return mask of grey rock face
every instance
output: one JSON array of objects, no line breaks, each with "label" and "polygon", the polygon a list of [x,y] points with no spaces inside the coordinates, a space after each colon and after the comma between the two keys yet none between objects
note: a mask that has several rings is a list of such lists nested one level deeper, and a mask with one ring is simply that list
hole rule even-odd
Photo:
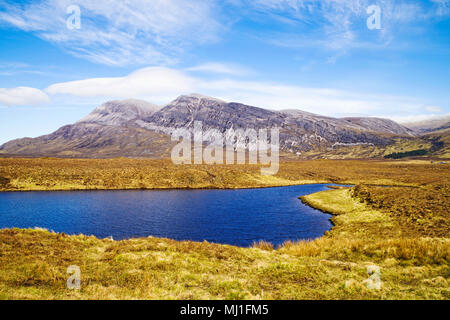
[{"label": "grey rock face", "polygon": [[[151,116],[135,121],[136,125],[149,129],[169,134],[173,128],[188,128],[192,129],[195,121],[201,121],[205,132],[212,129],[216,129],[228,136],[232,135],[237,129],[252,129],[256,130],[276,128],[280,128],[280,149],[287,151],[305,151],[320,147],[329,147],[338,144],[368,144],[385,145],[391,142],[391,138],[379,134],[398,135],[412,135],[412,131],[389,120],[376,118],[352,118],[340,119],[321,116],[301,111],[291,110],[277,112],[233,102],[229,103],[216,99],[193,94],[195,95],[181,96]],[[236,139],[236,147],[242,147],[249,138],[241,136]]]},{"label": "grey rock face", "polygon": [[233,102],[229,103],[213,98],[194,94],[179,97],[161,109],[150,103],[138,100],[110,101],[100,106],[87,116],[72,125],[65,126],[46,136],[13,140],[0,147],[0,154],[8,154],[38,156],[69,156],[84,157],[133,156],[168,156],[171,144],[169,133],[178,128],[193,129],[195,121],[201,121],[204,138],[210,138],[212,130],[217,130],[225,136],[227,142],[238,148],[243,148],[255,141],[254,137],[246,135],[243,130],[249,129],[257,132],[261,129],[267,129],[270,142],[270,129],[280,128],[280,150],[295,153],[312,150],[324,150],[343,145],[374,145],[383,146],[391,143],[396,136],[412,136],[412,131],[390,120],[375,118],[335,118],[322,116],[297,110],[273,111]]},{"label": "grey rock face", "polygon": [[400,125],[393,121],[392,120],[372,117],[367,118],[359,117],[351,117],[347,118],[341,119],[349,123],[354,124],[363,128],[370,131],[377,132],[381,132],[394,134],[407,135],[413,136],[414,132],[408,128]]}]

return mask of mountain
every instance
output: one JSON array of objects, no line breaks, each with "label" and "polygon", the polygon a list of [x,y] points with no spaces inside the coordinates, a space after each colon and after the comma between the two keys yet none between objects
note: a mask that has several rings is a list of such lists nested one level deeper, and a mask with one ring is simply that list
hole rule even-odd
[{"label": "mountain", "polygon": [[425,134],[430,133],[434,131],[444,130],[450,128],[450,115],[445,115],[447,116],[438,117],[427,120],[414,122],[404,123],[404,126],[420,134]]},{"label": "mountain", "polygon": [[[280,149],[289,152],[297,152],[308,151],[315,148],[324,148],[339,144],[343,145],[364,144],[386,145],[392,142],[393,136],[414,136],[412,131],[390,120],[375,118],[350,118],[340,119],[321,116],[297,110],[273,111],[233,102],[229,103],[216,99],[195,94],[179,97],[151,116],[135,121],[138,126],[159,132],[170,133],[170,128],[192,128],[195,121],[201,121],[203,125],[203,130],[218,129],[228,137],[236,130],[249,128],[256,129],[272,128],[276,127],[280,128]],[[245,142],[245,136],[237,140],[237,146],[243,146]]]},{"label": "mountain", "polygon": [[145,101],[138,100],[109,101],[98,107],[88,115],[74,124],[64,126],[53,133],[36,138],[26,138],[13,140],[0,146],[0,153],[11,155],[30,156],[81,157],[97,158],[126,156],[133,157],[151,157],[170,156],[170,148],[173,144],[167,135],[127,125],[129,122],[144,117],[150,116],[160,108]]},{"label": "mountain", "polygon": [[235,144],[236,148],[245,147],[249,138],[236,133],[238,129],[268,129],[276,127],[280,129],[280,151],[296,155],[306,152],[325,152],[344,146],[376,146],[382,148],[392,144],[398,139],[415,139],[413,131],[390,120],[377,118],[335,118],[322,116],[297,110],[274,111],[234,102],[229,103],[221,100],[196,94],[179,97],[162,108],[144,101],[136,100],[111,101],[103,104],[88,115],[74,124],[65,126],[50,134],[36,138],[17,139],[0,146],[0,154],[18,156],[108,157],[126,156],[131,157],[165,157],[170,155],[170,149],[175,144],[171,140],[170,134],[174,128],[193,128],[194,121],[202,121],[203,130],[217,129],[229,137],[236,135]]}]

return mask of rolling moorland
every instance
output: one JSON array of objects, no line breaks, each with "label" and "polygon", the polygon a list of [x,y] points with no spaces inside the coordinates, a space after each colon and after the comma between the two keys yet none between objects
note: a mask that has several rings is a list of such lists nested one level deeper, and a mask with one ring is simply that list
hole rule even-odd
[{"label": "rolling moorland", "polygon": [[[7,299],[307,299],[449,299],[450,254],[449,217],[450,165],[446,163],[417,160],[362,161],[348,160],[282,161],[278,175],[266,177],[259,174],[260,165],[206,166],[175,166],[168,160],[106,159],[0,159],[0,191],[114,189],[190,188],[221,188],[264,187],[317,182],[355,184],[353,188],[336,189],[305,196],[300,200],[314,207],[333,214],[334,227],[321,238],[312,241],[288,242],[276,249],[269,243],[256,243],[251,249],[202,242],[178,241],[153,237],[116,241],[83,235],[71,236],[41,230],[8,229],[0,231],[0,298]],[[82,290],[68,290],[65,285],[68,276],[65,269],[70,265],[79,265],[82,272]],[[367,266],[375,265],[381,268],[381,290],[369,289],[364,282],[368,277]]]},{"label": "rolling moorland", "polygon": [[[13,140],[0,146],[0,192],[86,190],[215,188],[219,189],[271,187],[313,183],[351,184],[352,188],[338,188],[302,197],[299,201],[333,215],[334,227],[321,238],[312,241],[288,242],[277,248],[266,242],[255,243],[251,249],[203,242],[178,241],[150,237],[117,241],[85,235],[67,235],[39,229],[0,229],[0,299],[387,299],[449,299],[450,217],[450,164],[445,160],[450,158],[450,126],[447,118],[403,126],[389,120],[373,118],[331,118],[300,111],[273,111],[198,95],[180,96],[162,109],[145,101],[131,100],[107,102],[79,121],[42,137]],[[170,138],[172,128],[191,127],[194,121],[202,121],[204,130],[215,128],[229,134],[240,128],[280,128],[281,167],[275,176],[261,176],[259,165],[175,165],[168,158],[174,143]],[[81,266],[82,290],[68,290],[66,268],[71,265]],[[379,290],[367,288],[367,267],[380,266],[382,286]],[[246,137],[237,135],[233,141],[235,148],[245,147]],[[332,159],[365,159],[361,160],[336,160]]]}]

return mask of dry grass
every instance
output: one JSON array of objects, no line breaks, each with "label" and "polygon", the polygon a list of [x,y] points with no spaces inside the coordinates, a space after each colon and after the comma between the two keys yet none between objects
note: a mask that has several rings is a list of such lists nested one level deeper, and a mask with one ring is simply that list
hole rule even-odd
[{"label": "dry grass", "polygon": [[[394,139],[393,143],[386,146],[365,145],[351,146],[337,146],[332,148],[328,148],[326,151],[314,150],[309,151],[302,154],[302,157],[309,158],[344,159],[367,159],[382,158],[387,155],[398,152],[403,152],[416,150],[420,149],[431,150],[433,145],[432,142],[427,139],[415,137],[416,138],[402,138]],[[436,157],[445,158],[445,154],[441,153],[433,153],[432,156]]]},{"label": "dry grass", "polygon": [[412,185],[417,186],[439,184],[449,175],[450,164],[439,164],[426,161],[417,161],[413,163],[406,161],[369,161],[349,160],[281,161],[279,172],[274,176],[261,176],[259,165],[174,165],[170,160],[108,159],[61,159],[51,158],[29,159],[0,158],[0,191],[51,190],[121,189],[204,188],[242,188],[276,186],[313,183],[325,183],[329,182],[349,184],[401,185]]},{"label": "dry grass", "polygon": [[[67,160],[1,159],[0,175],[5,180],[0,180],[5,190],[17,190],[19,185],[25,188],[37,187],[50,188],[71,186],[77,188],[81,185],[79,179],[90,181],[85,187],[131,187],[138,183],[160,187],[180,186],[235,187],[264,186],[272,182],[321,181],[352,183],[411,185],[417,188],[395,189],[367,186],[354,189],[335,189],[302,197],[303,201],[321,210],[333,213],[334,227],[323,237],[314,241],[288,242],[275,250],[271,244],[264,242],[255,243],[252,248],[154,238],[146,238],[115,241],[83,236],[68,236],[40,230],[0,230],[0,298],[5,299],[450,299],[449,279],[450,241],[448,237],[448,216],[443,212],[447,206],[449,166],[419,162],[391,161],[387,162],[333,161],[287,162],[282,164],[279,174],[271,180],[258,179],[259,167],[187,167],[186,173],[164,161],[136,160]],[[81,290],[68,290],[65,285],[68,275],[65,269],[71,265],[78,265],[82,271]],[[369,289],[363,282],[368,278],[367,267],[375,264],[381,268],[382,286],[380,290]],[[416,219],[405,223],[411,215],[426,220],[426,229],[417,228]],[[435,193],[436,201],[428,201],[428,192]],[[429,217],[426,208],[434,212]]]},{"label": "dry grass", "polygon": [[264,241],[265,240],[259,240],[261,241],[255,242],[253,243],[252,247],[254,248],[258,248],[258,249],[270,251],[274,250],[274,247],[272,243]]},{"label": "dry grass", "polygon": [[358,185],[353,192],[353,196],[375,209],[388,213],[393,216],[399,221],[400,227],[404,234],[408,234],[416,236],[439,236],[443,237],[447,236],[450,229],[450,185],[445,180],[444,184],[418,188],[392,187],[388,188]]},{"label": "dry grass", "polygon": [[[165,239],[148,238],[119,241],[102,240],[91,237],[79,236],[67,237],[39,230],[1,230],[0,235],[1,250],[0,263],[0,297],[4,299],[323,299],[413,299],[449,299],[450,293],[447,284],[449,273],[448,262],[449,256],[447,240],[425,239],[396,239],[368,242],[363,240],[334,237],[327,237],[310,242],[289,243],[277,250],[269,251],[256,248],[243,248],[205,243],[181,242]],[[374,264],[381,267],[383,285],[381,290],[370,290],[361,283],[368,278],[366,267]],[[81,270],[81,290],[68,290],[65,285],[68,275],[65,269],[70,265],[78,265]],[[347,287],[346,282],[354,280],[352,287]]]}]

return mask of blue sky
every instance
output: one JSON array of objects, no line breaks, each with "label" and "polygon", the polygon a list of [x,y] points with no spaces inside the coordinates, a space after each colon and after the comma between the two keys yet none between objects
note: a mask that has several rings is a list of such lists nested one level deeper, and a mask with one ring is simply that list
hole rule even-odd
[{"label": "blue sky", "polygon": [[[128,1],[88,0],[0,1],[0,143],[16,138],[46,134],[87,114],[104,101],[115,99],[140,98],[159,104],[167,103],[179,95],[195,92],[272,109],[298,109],[331,116],[363,115],[388,117],[398,121],[414,121],[450,113],[450,0],[406,1],[376,0],[233,0],[223,1],[209,0],[132,0]],[[73,12],[69,7],[76,5],[80,10],[80,28],[74,25]],[[378,20],[370,6],[379,7],[379,26],[374,24]]]}]

